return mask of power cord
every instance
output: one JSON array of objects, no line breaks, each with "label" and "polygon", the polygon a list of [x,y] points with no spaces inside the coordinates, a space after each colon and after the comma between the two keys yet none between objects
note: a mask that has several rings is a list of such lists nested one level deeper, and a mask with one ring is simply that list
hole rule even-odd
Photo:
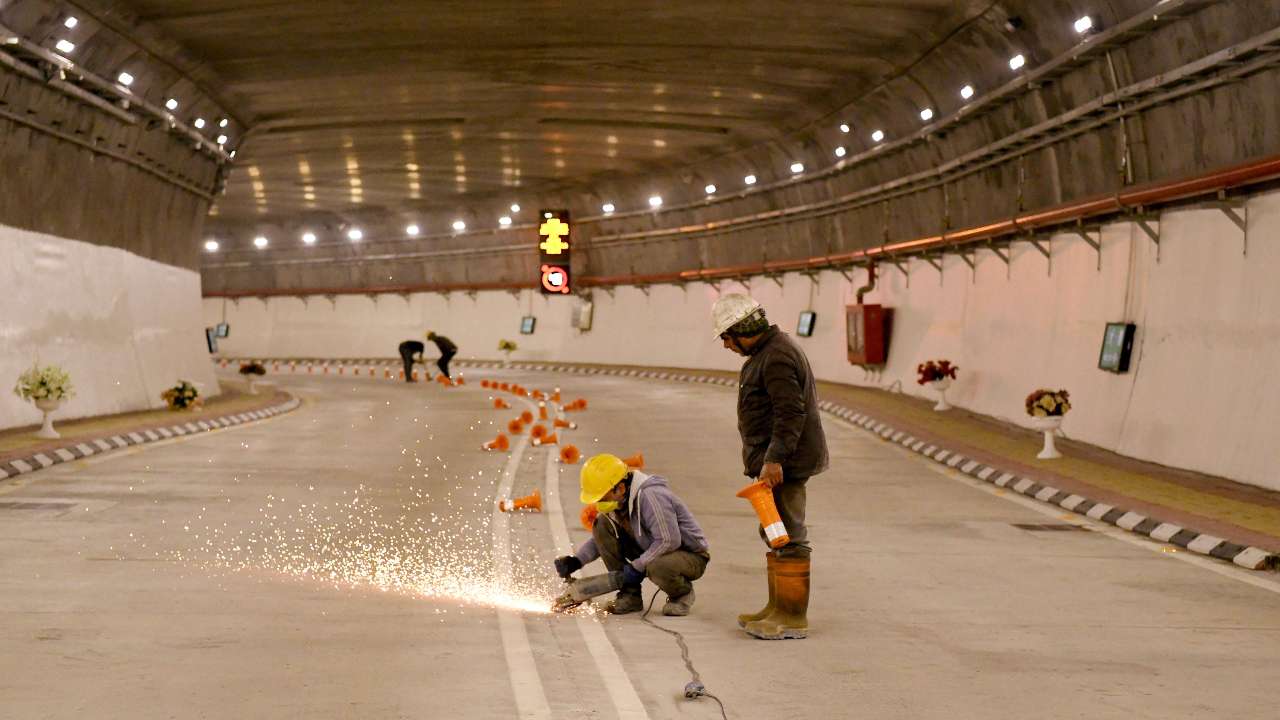
[{"label": "power cord", "polygon": [[655,590],[641,618],[643,622],[656,629],[675,637],[681,652],[683,661],[691,676],[691,680],[684,686],[684,696],[688,699],[695,699],[705,696],[715,701],[719,707],[723,719],[728,720],[724,703],[716,696],[708,692],[691,660],[689,648],[682,634],[677,631],[663,627],[649,620],[648,616],[654,605],[659,590]]}]

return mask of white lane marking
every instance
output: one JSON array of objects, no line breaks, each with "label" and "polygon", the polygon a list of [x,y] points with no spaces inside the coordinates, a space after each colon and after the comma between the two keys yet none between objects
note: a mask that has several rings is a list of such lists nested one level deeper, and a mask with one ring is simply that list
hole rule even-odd
[{"label": "white lane marking", "polygon": [[[593,658],[620,720],[649,720],[649,716],[602,625],[596,620],[578,616],[576,623]],[[572,545],[564,518],[559,495],[559,474],[556,462],[559,454],[548,451],[546,457],[546,468],[543,494],[544,510],[548,515],[551,535],[558,552],[562,547],[571,551]]]},{"label": "white lane marking", "polygon": [[[552,716],[532,652],[522,614],[509,610],[498,610],[499,625],[508,671],[520,718],[531,720],[549,720]],[[500,582],[509,582],[513,573],[510,547],[509,514],[499,511],[495,506],[492,524],[493,549],[495,568]],[[528,434],[521,434],[516,439],[505,467],[497,492],[499,497],[510,497],[519,465],[528,444]]]}]

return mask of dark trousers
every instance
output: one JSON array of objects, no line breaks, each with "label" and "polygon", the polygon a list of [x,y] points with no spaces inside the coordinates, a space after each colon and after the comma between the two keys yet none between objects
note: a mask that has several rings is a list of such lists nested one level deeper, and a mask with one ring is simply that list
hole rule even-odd
[{"label": "dark trousers", "polygon": [[404,366],[404,378],[406,382],[413,382],[412,375],[413,375],[414,359],[415,352],[405,350],[401,350],[401,356]]},{"label": "dark trousers", "polygon": [[448,366],[450,360],[456,355],[456,351],[449,351],[442,354],[437,362],[437,366],[446,377],[451,378]]},{"label": "dark trousers", "polygon": [[[776,507],[790,539],[788,544],[777,550],[780,557],[810,557],[811,551],[806,524],[807,478],[788,479],[772,489]],[[760,526],[759,535],[768,544],[764,529]]]},{"label": "dark trousers", "polygon": [[[692,581],[699,579],[704,574],[710,558],[709,553],[677,550],[661,556],[650,562],[646,568],[646,577],[664,591],[669,598],[680,598],[692,590]],[[593,535],[602,560],[609,571],[620,570],[625,562],[638,558],[643,551],[633,537],[622,529],[620,525],[607,516],[601,515],[593,527]]]}]

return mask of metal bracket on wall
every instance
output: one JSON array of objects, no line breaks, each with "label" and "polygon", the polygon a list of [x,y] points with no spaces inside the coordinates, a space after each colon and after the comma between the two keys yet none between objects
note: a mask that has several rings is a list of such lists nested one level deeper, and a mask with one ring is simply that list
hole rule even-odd
[{"label": "metal bracket on wall", "polygon": [[478,292],[475,290],[467,290],[465,292],[468,297],[474,301],[478,296]]},{"label": "metal bracket on wall", "polygon": [[843,267],[841,268],[837,268],[837,272],[849,282],[851,283],[853,282],[852,267]]},{"label": "metal bracket on wall", "polygon": [[638,285],[635,287],[647,297],[651,296],[650,295],[650,286],[646,285]]},{"label": "metal bracket on wall", "polygon": [[958,254],[960,258],[971,270],[971,281],[976,284],[976,250],[961,250]]},{"label": "metal bracket on wall", "polygon": [[611,285],[601,287],[607,295],[608,294],[611,299],[615,299],[616,287]]},{"label": "metal bracket on wall", "polygon": [[[1086,228],[1079,224],[1071,230],[1094,249],[1097,257],[1097,269],[1101,271],[1101,241],[1102,237],[1101,228]],[[1096,241],[1090,234],[1091,231],[1098,233]]]},{"label": "metal bracket on wall", "polygon": [[815,271],[804,271],[802,274],[808,278],[813,285],[818,286],[820,285],[819,273]]},{"label": "metal bracket on wall", "polygon": [[332,309],[336,310],[336,301],[337,295],[332,293],[328,294],[323,295],[331,304]]},{"label": "metal bracket on wall", "polygon": [[1218,202],[1214,204],[1221,212],[1239,228],[1243,235],[1243,253],[1247,257],[1248,243],[1248,206],[1244,201],[1228,199],[1224,191],[1218,191]]},{"label": "metal bracket on wall", "polygon": [[777,284],[780,289],[784,289],[784,280],[782,275],[778,274],[770,274],[766,276],[771,280]]},{"label": "metal bracket on wall", "polygon": [[936,255],[925,254],[921,256],[923,260],[933,267],[939,274],[939,281],[940,285],[944,284],[944,276],[942,264],[943,255],[940,253]]},{"label": "metal bracket on wall", "polygon": [[[1142,230],[1151,240],[1155,244],[1156,250],[1156,261],[1159,262],[1160,258],[1160,234],[1158,229],[1159,221],[1158,216],[1144,215],[1139,215],[1134,217],[1134,221],[1138,228]],[[1157,225],[1154,229],[1150,223],[1154,219]]]},{"label": "metal bracket on wall", "polygon": [[1027,235],[1026,240],[1047,259],[1047,274],[1051,276],[1052,270],[1051,237],[1047,237],[1042,240],[1034,235]]}]

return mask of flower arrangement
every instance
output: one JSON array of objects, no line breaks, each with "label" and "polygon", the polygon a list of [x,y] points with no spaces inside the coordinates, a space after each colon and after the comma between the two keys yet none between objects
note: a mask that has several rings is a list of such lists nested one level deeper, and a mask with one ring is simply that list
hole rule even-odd
[{"label": "flower arrangement", "polygon": [[1071,408],[1068,391],[1064,389],[1055,391],[1044,389],[1039,389],[1027,396],[1025,403],[1027,414],[1033,417],[1060,417],[1065,415]]},{"label": "flower arrangement", "polygon": [[945,379],[955,379],[958,368],[958,366],[954,366],[947,360],[930,360],[917,366],[918,379],[918,384],[923,385]]},{"label": "flower arrangement", "polygon": [[172,410],[183,410],[197,408],[203,406],[203,399],[199,397],[199,390],[188,381],[180,380],[177,385],[165,391],[161,395]]},{"label": "flower arrangement", "polygon": [[505,353],[509,353],[518,349],[517,344],[513,341],[503,339],[498,342],[498,350]]},{"label": "flower arrangement", "polygon": [[21,374],[14,388],[14,393],[24,400],[32,400],[36,401],[51,400],[58,401],[72,397],[74,393],[69,374],[58,366],[50,365],[42,367],[34,363],[31,368]]},{"label": "flower arrangement", "polygon": [[253,375],[262,376],[266,374],[266,369],[261,363],[255,362],[248,362],[240,364],[239,373],[246,376]]}]

